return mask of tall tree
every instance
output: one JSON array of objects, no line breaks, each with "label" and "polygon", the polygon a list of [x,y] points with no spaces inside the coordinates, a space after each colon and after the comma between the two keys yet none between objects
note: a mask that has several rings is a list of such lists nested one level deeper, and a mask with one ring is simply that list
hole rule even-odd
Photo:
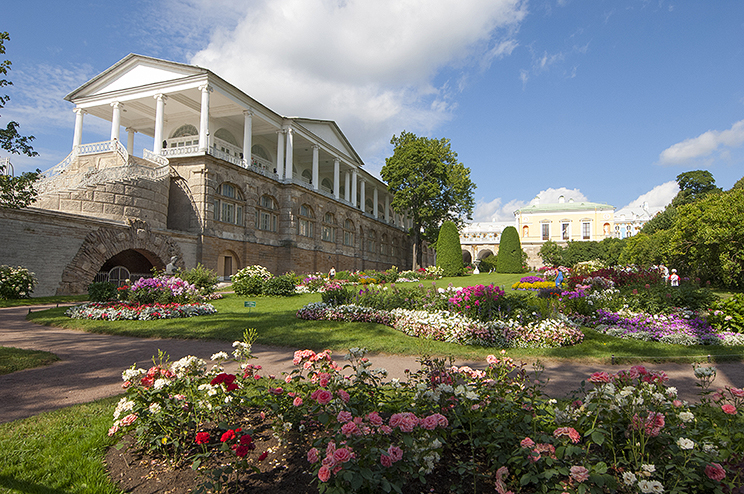
[{"label": "tall tree", "polygon": [[[30,141],[34,140],[34,136],[21,136],[18,131],[19,123],[10,120],[5,129],[0,128],[0,146],[1,148],[14,154],[24,154],[30,156],[36,156],[37,154],[30,145]],[[0,61],[0,87],[12,86],[12,82],[4,78],[8,73],[12,64],[10,60]],[[6,50],[3,42],[11,40],[7,32],[0,32],[0,55],[4,55]],[[0,110],[10,99],[8,95],[0,95]]]},{"label": "tall tree", "polygon": [[460,276],[463,274],[463,258],[461,244],[459,238],[459,233],[456,225],[450,221],[445,221],[440,228],[436,249],[437,252],[436,265],[443,269],[443,276],[447,277]]},{"label": "tall tree", "polygon": [[[34,184],[40,176],[40,169],[33,172],[26,172],[18,177],[12,176],[11,171],[4,165],[0,165],[0,207],[7,208],[22,208],[33,202],[37,194],[34,188]],[[11,120],[4,129],[0,127],[0,147],[13,154],[24,154],[30,156],[38,155],[29,144],[35,137],[31,136],[21,136],[18,130],[19,124]],[[4,78],[10,69],[11,60],[0,61],[0,87],[11,86],[12,82]],[[6,53],[4,42],[10,39],[7,32],[0,32],[0,56]],[[0,95],[0,110],[11,98],[6,95]]]},{"label": "tall tree", "polygon": [[408,215],[414,225],[409,232],[412,238],[415,250],[414,267],[420,267],[422,260],[422,245],[424,240],[431,244],[436,242],[439,229],[444,221],[453,221],[459,229],[466,219],[471,219],[474,205],[473,192],[476,186],[470,179],[470,170],[457,160],[457,154],[451,150],[449,139],[429,139],[404,131],[398,136],[393,136],[390,143],[394,145],[393,156],[386,159],[386,163],[381,170],[381,175],[394,197],[391,205],[396,213]]},{"label": "tall tree", "polygon": [[710,193],[716,193],[721,191],[720,187],[715,186],[715,180],[710,172],[706,170],[693,170],[695,171],[686,172],[679,174],[676,178],[680,190],[667,207],[644,225],[642,232],[651,235],[658,231],[667,230],[672,228],[677,214],[677,210],[680,206],[694,202],[703,198]]},{"label": "tall tree", "polygon": [[518,232],[514,226],[508,226],[502,231],[496,261],[497,265],[496,269],[498,273],[520,273],[524,272],[523,264],[525,256],[522,250]]}]

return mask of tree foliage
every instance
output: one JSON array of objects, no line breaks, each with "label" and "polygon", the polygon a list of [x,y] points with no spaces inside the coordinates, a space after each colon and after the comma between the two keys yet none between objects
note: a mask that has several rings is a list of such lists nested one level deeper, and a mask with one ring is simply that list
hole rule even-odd
[{"label": "tree foliage", "polygon": [[497,265],[497,272],[502,273],[524,273],[523,260],[525,256],[522,250],[518,232],[514,226],[507,226],[502,232],[496,261]]},{"label": "tree foliage", "polygon": [[448,277],[457,276],[461,276],[463,272],[462,248],[460,242],[458,229],[454,222],[450,221],[445,221],[440,229],[436,247],[437,256],[436,257],[436,266],[443,268],[443,276]]},{"label": "tree foliage", "polygon": [[[38,169],[34,172],[26,172],[18,177],[12,176],[11,171],[4,165],[0,165],[0,208],[21,208],[27,206],[35,200],[37,193],[34,188],[34,184],[38,179],[41,173]],[[31,136],[21,136],[18,131],[19,124],[11,120],[4,129],[0,127],[0,147],[13,154],[24,154],[30,156],[38,155],[29,144],[35,137]],[[11,86],[12,82],[4,78],[10,69],[11,63],[8,59],[0,63],[0,87]],[[7,32],[0,32],[0,55],[5,54],[4,42],[10,39]],[[11,98],[6,95],[0,95],[0,110]]]},{"label": "tree foliage", "polygon": [[715,179],[709,171],[705,170],[693,170],[695,171],[686,172],[679,174],[676,178],[680,190],[667,207],[644,225],[642,232],[651,235],[658,231],[667,230],[673,227],[677,214],[677,210],[680,206],[694,202],[701,199],[711,193],[716,193],[721,191],[720,187],[715,186]]},{"label": "tree foliage", "polygon": [[702,199],[679,207],[674,227],[671,232],[669,249],[670,265],[676,265],[681,273],[707,280],[731,288],[744,288],[744,245],[741,240],[744,229],[744,189],[736,188],[725,192],[705,195]]},{"label": "tree foliage", "polygon": [[579,263],[594,260],[602,261],[605,265],[610,266],[616,265],[620,263],[620,257],[625,247],[626,239],[610,238],[606,238],[601,241],[569,241],[565,247],[562,247],[553,241],[546,241],[541,248],[539,254],[545,264],[551,266],[563,266],[572,267]]},{"label": "tree foliage", "polygon": [[444,221],[453,221],[458,228],[462,225],[465,219],[471,219],[474,205],[473,192],[476,186],[470,179],[470,170],[457,160],[457,154],[451,150],[449,139],[431,139],[403,131],[399,136],[393,136],[390,143],[394,145],[393,156],[386,159],[386,163],[381,170],[381,176],[394,196],[391,205],[394,211],[399,214],[407,214],[413,224],[410,234],[416,249],[416,266],[420,266],[422,257],[421,247],[424,240],[432,244],[437,240],[439,229]]},{"label": "tree foliage", "polygon": [[563,262],[563,248],[554,241],[552,240],[547,240],[542,245],[538,254],[546,266],[556,267],[564,265]]},{"label": "tree foliage", "polygon": [[[14,121],[9,121],[5,129],[0,128],[0,147],[5,150],[13,154],[24,154],[30,156],[36,156],[37,154],[29,144],[35,138],[32,136],[21,136],[18,130],[19,124]],[[10,60],[0,61],[0,87],[12,86],[12,82],[4,78],[8,73],[12,64]],[[10,40],[8,32],[0,32],[0,55],[4,55],[6,51],[4,42]],[[6,95],[0,95],[0,110],[11,98]]]}]

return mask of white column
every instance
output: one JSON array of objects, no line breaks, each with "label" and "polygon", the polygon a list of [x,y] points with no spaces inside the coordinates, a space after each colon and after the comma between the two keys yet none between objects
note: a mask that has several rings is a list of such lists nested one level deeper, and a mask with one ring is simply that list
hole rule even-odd
[{"label": "white column", "polygon": [[209,146],[208,138],[209,134],[209,115],[210,93],[212,91],[212,87],[206,84],[199,87],[201,94],[200,121],[199,136],[199,151],[206,151]]},{"label": "white column", "polygon": [[379,196],[378,195],[378,190],[376,186],[374,186],[373,189],[373,215],[377,220],[379,212],[378,203]]},{"label": "white column", "polygon": [[121,117],[121,109],[123,106],[120,102],[116,101],[111,103],[112,108],[113,106],[112,118],[111,135],[110,140],[119,140],[120,135]]},{"label": "white column", "polygon": [[134,153],[134,141],[136,130],[130,127],[127,127],[126,130],[128,132],[127,147],[127,151],[129,155],[133,155]]},{"label": "white column", "polygon": [[390,217],[389,213],[390,207],[390,198],[389,194],[386,194],[385,199],[385,209],[384,218],[386,223],[390,223]]},{"label": "white column", "polygon": [[81,108],[74,108],[75,118],[75,123],[73,141],[73,152],[77,154],[78,147],[82,144],[82,132],[84,115],[88,112]]},{"label": "white column", "polygon": [[362,177],[360,180],[360,208],[362,212],[366,212],[366,183],[365,181]]},{"label": "white column", "polygon": [[357,191],[358,173],[355,167],[352,172],[351,196],[351,202],[354,208],[357,208]]},{"label": "white column", "polygon": [[313,189],[318,191],[319,187],[319,146],[313,144],[312,149],[312,181]]},{"label": "white column", "polygon": [[284,133],[284,129],[282,129],[277,131],[277,162],[276,164],[277,168],[277,172],[279,179],[283,179],[285,175],[284,174]]},{"label": "white column", "polygon": [[340,196],[340,162],[338,158],[334,158],[334,178],[333,185],[334,191],[333,189],[335,199],[338,200]]},{"label": "white column", "polygon": [[156,99],[156,116],[155,121],[154,144],[154,148],[153,150],[154,154],[160,154],[163,148],[162,146],[164,121],[164,113],[165,103],[167,99],[167,96],[163,94],[159,94],[153,97]]},{"label": "white column", "polygon": [[344,172],[345,182],[345,192],[344,197],[345,201],[349,202],[351,201],[350,197],[351,191],[351,175],[348,170]]},{"label": "white column", "polygon": [[243,148],[243,155],[245,162],[246,166],[250,166],[252,162],[251,154],[252,146],[252,119],[253,113],[250,108],[243,111],[244,117],[244,125]]},{"label": "white column", "polygon": [[293,175],[293,131],[290,126],[286,130],[286,149],[285,172],[285,178],[292,179]]}]

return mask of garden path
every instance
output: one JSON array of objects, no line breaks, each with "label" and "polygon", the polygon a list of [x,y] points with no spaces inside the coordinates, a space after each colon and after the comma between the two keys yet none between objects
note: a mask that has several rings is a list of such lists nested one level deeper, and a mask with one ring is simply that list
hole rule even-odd
[{"label": "garden path", "polygon": [[[21,419],[44,412],[122,393],[121,372],[135,363],[141,367],[149,366],[153,356],[163,349],[174,361],[186,355],[194,355],[207,360],[218,351],[232,351],[231,342],[207,340],[147,339],[96,334],[37,325],[24,319],[29,311],[44,308],[43,307],[16,307],[0,309],[0,346],[47,351],[56,354],[61,360],[50,365],[0,376],[0,423]],[[605,371],[613,373],[630,366],[599,365],[574,361],[543,361],[545,368],[541,379],[549,378],[544,390],[550,397],[569,396],[592,372]],[[279,374],[291,371],[294,348],[271,347],[263,345],[254,345],[255,363],[262,365],[264,374]],[[670,377],[669,385],[677,387],[682,399],[695,400],[697,393],[692,367],[688,364],[663,363],[645,366],[650,369],[664,370]],[[373,366],[387,369],[390,377],[405,378],[405,369],[416,370],[420,367],[413,356],[370,355]],[[718,376],[714,384],[718,387],[729,386],[744,387],[744,363],[740,362],[717,363]],[[484,368],[486,364],[482,362],[457,362],[475,368]]]}]

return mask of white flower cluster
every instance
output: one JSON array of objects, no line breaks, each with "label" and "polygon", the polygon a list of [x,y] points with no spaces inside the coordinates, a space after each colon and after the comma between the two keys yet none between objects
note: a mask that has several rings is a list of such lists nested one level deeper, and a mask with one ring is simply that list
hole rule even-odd
[{"label": "white flower cluster", "polygon": [[128,382],[133,382],[140,379],[144,375],[148,372],[145,369],[137,368],[133,365],[132,367],[122,372],[122,377],[123,381]]},{"label": "white flower cluster", "polygon": [[248,266],[240,270],[234,275],[232,275],[231,280],[234,282],[253,277],[259,277],[265,280],[269,280],[272,276],[271,272],[266,268],[260,265],[251,265],[253,266]]},{"label": "white flower cluster", "polygon": [[189,355],[189,356],[184,357],[179,360],[172,363],[170,369],[179,379],[187,376],[191,376],[195,377],[204,375],[206,371],[206,362],[203,360],[197,357]]},{"label": "white flower cluster", "polygon": [[125,411],[126,412],[130,412],[133,408],[135,404],[134,401],[131,401],[126,398],[121,398],[117,404],[113,415],[114,419],[118,419],[122,415],[126,415]]}]

